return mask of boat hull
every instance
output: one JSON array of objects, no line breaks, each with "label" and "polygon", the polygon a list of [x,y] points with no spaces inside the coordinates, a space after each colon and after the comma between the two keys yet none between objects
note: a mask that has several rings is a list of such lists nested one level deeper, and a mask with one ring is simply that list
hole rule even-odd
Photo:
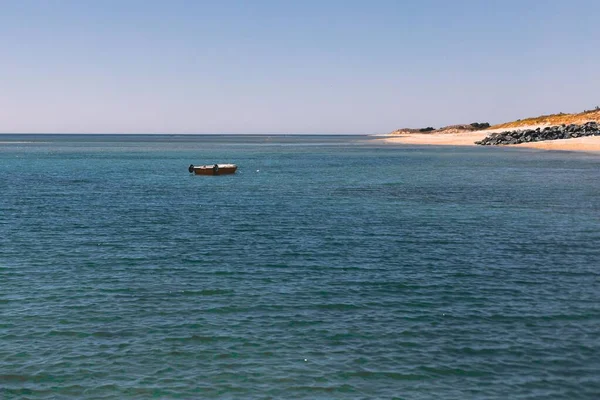
[{"label": "boat hull", "polygon": [[208,165],[198,166],[190,165],[188,170],[192,173],[196,175],[221,175],[234,174],[238,167],[234,164],[214,164],[212,165]]}]

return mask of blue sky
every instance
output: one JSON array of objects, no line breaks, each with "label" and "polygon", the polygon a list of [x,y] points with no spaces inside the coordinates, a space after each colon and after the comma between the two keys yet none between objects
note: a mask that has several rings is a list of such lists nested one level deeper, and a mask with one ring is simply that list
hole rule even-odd
[{"label": "blue sky", "polygon": [[16,0],[0,2],[0,132],[133,133],[384,133],[400,127],[424,127],[483,121],[494,123],[546,113],[582,111],[600,105],[600,64],[599,1],[512,0],[398,1],[309,0],[299,1],[206,1]]}]

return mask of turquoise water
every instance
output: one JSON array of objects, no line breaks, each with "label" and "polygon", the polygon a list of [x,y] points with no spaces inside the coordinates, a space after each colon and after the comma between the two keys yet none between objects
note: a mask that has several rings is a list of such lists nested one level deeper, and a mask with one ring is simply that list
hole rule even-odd
[{"label": "turquoise water", "polygon": [[[382,145],[369,137],[199,136],[2,136],[0,147],[0,399],[124,399],[169,398],[278,399],[597,399],[600,395],[600,156],[584,154],[489,148],[428,148]],[[235,176],[191,176],[187,165],[232,161],[240,167]]]}]

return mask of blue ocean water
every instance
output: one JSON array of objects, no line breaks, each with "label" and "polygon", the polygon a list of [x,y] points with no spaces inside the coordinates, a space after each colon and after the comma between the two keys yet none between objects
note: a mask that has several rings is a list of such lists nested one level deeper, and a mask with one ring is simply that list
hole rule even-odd
[{"label": "blue ocean water", "polygon": [[[600,399],[600,157],[591,154],[493,148],[422,147],[388,145],[366,136],[230,136],[0,135],[0,399],[144,399],[148,398],[299,399]],[[192,176],[187,165],[232,162],[240,166],[233,176]]]}]

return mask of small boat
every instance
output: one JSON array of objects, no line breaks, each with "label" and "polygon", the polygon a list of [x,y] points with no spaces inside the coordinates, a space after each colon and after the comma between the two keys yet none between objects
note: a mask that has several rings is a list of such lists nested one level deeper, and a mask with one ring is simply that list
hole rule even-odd
[{"label": "small boat", "polygon": [[192,164],[188,167],[188,171],[197,175],[218,175],[231,174],[235,173],[237,169],[237,165],[233,164],[215,164],[209,165],[195,166]]}]

